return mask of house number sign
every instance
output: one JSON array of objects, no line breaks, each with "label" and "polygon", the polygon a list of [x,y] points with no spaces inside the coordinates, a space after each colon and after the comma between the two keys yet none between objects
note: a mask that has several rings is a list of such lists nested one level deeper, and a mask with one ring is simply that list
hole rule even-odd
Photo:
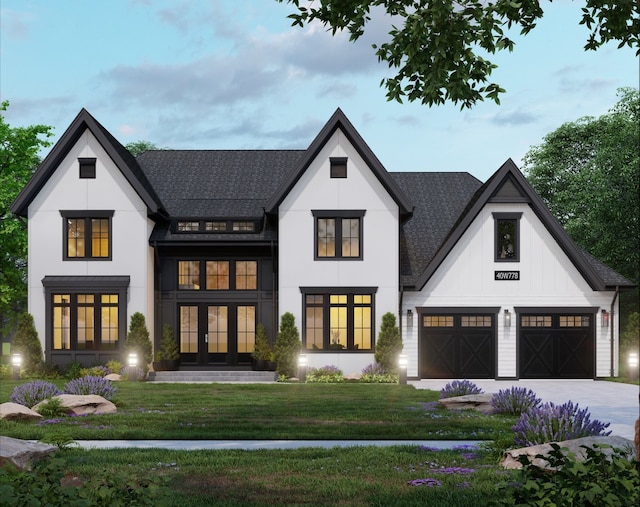
[{"label": "house number sign", "polygon": [[495,271],[495,280],[498,281],[520,280],[520,271]]}]

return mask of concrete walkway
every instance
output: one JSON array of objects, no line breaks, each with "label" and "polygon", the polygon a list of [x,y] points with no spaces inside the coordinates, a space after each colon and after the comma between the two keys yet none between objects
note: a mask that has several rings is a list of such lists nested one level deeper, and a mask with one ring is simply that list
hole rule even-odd
[{"label": "concrete walkway", "polygon": [[[491,380],[470,380],[485,392],[490,393],[496,393],[503,389],[508,389],[512,386],[530,389],[544,402],[552,402],[556,404],[562,404],[569,401],[579,405],[580,409],[588,408],[591,418],[610,424],[606,431],[612,431],[612,435],[622,436],[633,441],[635,430],[635,421],[640,415],[640,388],[636,385],[594,380],[519,380],[513,381]],[[419,389],[429,389],[439,391],[452,380],[421,380],[408,382]]]}]

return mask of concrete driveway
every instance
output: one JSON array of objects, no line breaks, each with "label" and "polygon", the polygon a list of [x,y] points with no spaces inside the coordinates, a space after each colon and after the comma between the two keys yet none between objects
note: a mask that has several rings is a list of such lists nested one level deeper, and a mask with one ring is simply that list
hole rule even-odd
[{"label": "concrete driveway", "polygon": [[[612,431],[612,435],[616,435],[633,440],[635,431],[634,425],[636,420],[640,415],[640,386],[628,384],[595,380],[518,380],[514,381],[492,380],[470,380],[485,392],[496,393],[500,390],[509,388],[512,386],[529,388],[544,402],[552,402],[557,405],[570,401],[579,405],[580,409],[588,408],[592,420],[596,419],[602,422],[609,422],[610,426],[606,429]],[[452,380],[420,380],[407,382],[419,389],[429,389],[439,391]]]}]

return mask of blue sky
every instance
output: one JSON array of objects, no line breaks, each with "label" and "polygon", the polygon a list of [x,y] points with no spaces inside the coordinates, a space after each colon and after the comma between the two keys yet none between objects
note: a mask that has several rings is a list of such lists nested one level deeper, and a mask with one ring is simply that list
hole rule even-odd
[{"label": "blue sky", "polygon": [[498,66],[491,78],[508,90],[499,106],[487,101],[467,111],[451,105],[430,108],[419,104],[387,102],[380,80],[391,75],[385,64],[378,63],[370,44],[383,40],[388,21],[376,16],[364,38],[353,45],[345,34],[333,37],[323,27],[293,28],[287,17],[293,7],[270,0],[1,0],[0,5],[0,98],[11,102],[5,118],[13,126],[40,124],[53,126],[56,141],[83,106],[123,144],[144,139],[161,147],[207,149],[259,149],[306,148],[337,107],[341,108],[389,171],[467,171],[484,181],[510,156],[519,165],[524,154],[562,123],[605,113],[617,100],[616,89],[627,86],[638,87],[640,66],[633,50],[610,44],[595,52],[582,50],[589,31],[579,24],[583,2],[566,0],[542,1],[545,17],[527,37],[515,36],[516,50],[492,57]]}]

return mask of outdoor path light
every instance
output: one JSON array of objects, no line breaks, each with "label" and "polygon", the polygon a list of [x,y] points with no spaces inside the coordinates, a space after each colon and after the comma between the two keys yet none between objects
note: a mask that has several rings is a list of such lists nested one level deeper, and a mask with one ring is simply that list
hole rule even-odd
[{"label": "outdoor path light", "polygon": [[638,353],[634,352],[630,352],[628,356],[628,374],[630,381],[634,381],[638,379],[638,366],[639,364]]},{"label": "outdoor path light", "polygon": [[406,354],[400,354],[398,359],[399,375],[399,384],[407,384],[407,373],[408,359]]},{"label": "outdoor path light", "polygon": [[306,382],[306,378],[308,363],[308,358],[306,354],[300,354],[298,357],[298,379],[302,382]]},{"label": "outdoor path light", "polygon": [[22,363],[22,355],[19,353],[13,353],[12,356],[11,360],[13,368],[13,380],[19,380],[20,376],[20,371]]}]

